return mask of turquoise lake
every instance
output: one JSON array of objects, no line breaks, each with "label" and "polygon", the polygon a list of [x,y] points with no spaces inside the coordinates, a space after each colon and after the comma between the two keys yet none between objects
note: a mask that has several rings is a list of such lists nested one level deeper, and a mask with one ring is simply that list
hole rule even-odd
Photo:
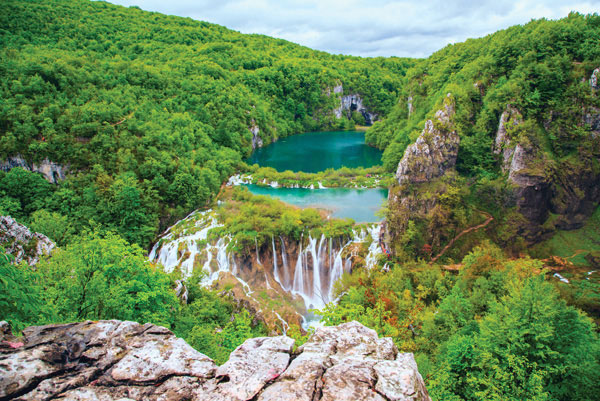
[{"label": "turquoise lake", "polygon": [[246,161],[250,164],[256,164],[266,167],[273,167],[279,171],[292,170],[290,171],[319,172],[331,168],[338,169],[344,166],[352,168],[357,167],[370,167],[381,164],[382,151],[370,146],[365,143],[364,132],[352,131],[335,131],[333,132],[314,132],[295,135],[281,139],[262,148],[258,148]]},{"label": "turquoise lake", "polygon": [[338,188],[316,189],[294,188],[281,188],[263,187],[252,184],[250,185],[245,185],[253,194],[262,195],[268,195],[293,205],[304,208],[307,207],[313,207],[327,210],[331,212],[332,217],[343,218],[353,218],[357,223],[376,222],[382,220],[374,214],[380,209],[382,202],[386,200],[388,195],[388,189],[358,189]]}]

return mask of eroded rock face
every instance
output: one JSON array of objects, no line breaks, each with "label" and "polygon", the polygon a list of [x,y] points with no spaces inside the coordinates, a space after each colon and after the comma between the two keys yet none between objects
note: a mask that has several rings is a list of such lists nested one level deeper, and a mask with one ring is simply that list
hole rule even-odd
[{"label": "eroded rock face", "polygon": [[389,338],[379,339],[374,331],[354,322],[332,327],[319,328],[309,341],[296,351],[292,351],[294,340],[285,336],[249,339],[233,352],[228,362],[218,368],[209,358],[193,349],[167,329],[150,324],[116,321],[87,322],[33,327],[23,330],[24,338],[17,341],[5,330],[6,323],[0,323],[0,399],[37,400],[61,399],[78,400],[207,400],[215,401],[254,400],[307,400],[397,400],[430,401],[412,354],[400,354]]},{"label": "eroded rock face", "polygon": [[514,107],[510,105],[508,105],[505,111],[501,115],[497,132],[494,144],[493,152],[496,154],[502,154],[503,163],[502,164],[503,171],[507,171],[509,169],[511,160],[515,149],[514,149],[508,136],[507,127],[520,125],[523,121],[521,113]]},{"label": "eroded rock face", "polygon": [[591,88],[595,90],[600,89],[600,68],[596,68],[592,73],[592,74],[590,78],[590,84]]},{"label": "eroded rock face", "polygon": [[0,216],[0,245],[4,247],[6,252],[14,257],[14,263],[19,263],[23,260],[30,265],[34,265],[38,263],[41,256],[50,254],[55,245],[47,236],[39,233],[33,233],[25,226],[18,223],[11,216]]},{"label": "eroded rock face", "polygon": [[[529,140],[526,133],[521,133],[522,138],[510,138],[508,134],[511,127],[516,127],[523,122],[521,113],[509,104],[501,116],[494,146],[493,153],[502,155],[501,165],[509,183],[513,184],[513,198],[518,211],[525,219],[520,228],[521,234],[531,242],[537,242],[553,232],[554,228],[565,229],[573,229],[581,227],[587,218],[593,213],[600,199],[599,174],[594,165],[598,163],[598,143],[591,140],[590,145],[579,148],[579,161],[551,161],[534,141]],[[584,114],[584,122],[590,124],[593,129],[600,129],[600,121],[599,114]],[[552,225],[545,225],[550,213],[557,215]]]},{"label": "eroded rock face", "polygon": [[[372,125],[378,116],[367,109],[363,104],[363,100],[359,94],[351,94],[343,96],[343,84],[339,84],[333,88],[333,94],[338,96],[340,100],[340,106],[333,110],[337,119],[341,119],[344,115],[349,118],[351,118],[352,112],[357,111],[355,112],[361,113],[364,118],[367,125]],[[327,94],[331,96],[331,90],[328,89]]]},{"label": "eroded rock face", "polygon": [[64,166],[57,163],[53,162],[46,158],[39,164],[30,164],[20,156],[10,157],[5,161],[0,162],[0,170],[4,171],[8,171],[16,167],[20,167],[29,171],[41,173],[47,181],[56,184],[65,179],[66,173],[68,169]]},{"label": "eroded rock face", "polygon": [[254,149],[262,147],[264,143],[262,139],[259,135],[260,129],[256,124],[257,123],[253,120],[252,119],[252,124],[250,128],[250,132],[251,131],[253,135],[252,140],[252,147],[254,151]]},{"label": "eroded rock face", "polygon": [[427,182],[443,175],[448,170],[455,166],[458,153],[460,139],[457,133],[453,128],[451,120],[454,113],[454,105],[450,100],[442,109],[437,111],[435,115],[435,122],[431,120],[426,121],[424,129],[414,144],[408,146],[397,168],[396,177],[400,185],[407,183],[418,183]]}]

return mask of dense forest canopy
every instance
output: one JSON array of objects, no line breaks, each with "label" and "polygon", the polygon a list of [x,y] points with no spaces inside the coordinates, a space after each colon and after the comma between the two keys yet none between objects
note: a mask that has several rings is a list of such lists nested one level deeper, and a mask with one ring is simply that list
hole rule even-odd
[{"label": "dense forest canopy", "polygon": [[[146,247],[166,224],[210,202],[221,184],[252,149],[252,127],[258,127],[264,143],[292,134],[311,130],[351,127],[349,120],[336,120],[333,111],[340,100],[331,94],[335,86],[342,84],[344,93],[359,93],[370,110],[384,116],[395,104],[405,71],[415,61],[396,58],[362,58],[327,54],[281,40],[259,35],[244,35],[214,24],[112,5],[102,2],[52,0],[48,1],[5,1],[0,7],[1,96],[0,111],[0,159],[20,155],[32,164],[46,158],[68,166],[75,174],[48,197],[38,200],[38,206],[69,217],[79,227],[88,225],[89,218],[117,231],[131,241]],[[3,206],[5,212],[27,219],[32,211],[15,208],[12,204]],[[137,204],[123,211],[122,202]]]}]

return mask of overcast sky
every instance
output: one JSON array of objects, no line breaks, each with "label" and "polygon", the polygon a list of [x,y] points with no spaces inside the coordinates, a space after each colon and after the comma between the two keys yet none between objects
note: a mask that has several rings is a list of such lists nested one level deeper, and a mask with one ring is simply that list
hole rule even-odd
[{"label": "overcast sky", "polygon": [[392,56],[425,57],[449,43],[459,42],[472,37],[479,37],[516,24],[523,24],[534,18],[556,19],[567,16],[571,10],[583,13],[600,13],[600,0],[409,0],[399,1],[377,0],[152,0],[110,0],[110,2],[127,6],[136,5],[143,9],[216,23],[244,33],[259,33],[287,40],[327,52],[366,56]]}]

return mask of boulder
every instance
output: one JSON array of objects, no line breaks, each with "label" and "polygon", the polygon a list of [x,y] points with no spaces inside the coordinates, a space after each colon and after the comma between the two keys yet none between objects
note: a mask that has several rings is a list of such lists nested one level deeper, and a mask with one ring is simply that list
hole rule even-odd
[{"label": "boulder", "polygon": [[453,128],[452,119],[454,115],[454,106],[449,93],[444,107],[436,112],[434,120],[426,120],[424,129],[414,144],[408,146],[397,168],[396,177],[399,184],[428,182],[445,174],[447,170],[454,168],[458,153],[460,139],[457,133]]},{"label": "boulder", "polygon": [[50,254],[55,245],[47,236],[39,233],[33,233],[25,226],[17,222],[11,216],[0,216],[0,246],[4,247],[6,252],[12,255],[14,263],[19,263],[23,260],[30,265],[34,265],[38,263],[41,256]]},{"label": "boulder", "polygon": [[232,353],[228,362],[218,368],[210,358],[198,352],[165,328],[148,324],[111,320],[31,327],[23,331],[23,338],[16,343],[5,322],[0,322],[0,386],[0,399],[35,400],[65,399],[74,400],[208,400],[214,401],[247,400],[360,400],[431,401],[412,355],[399,353],[390,338],[378,338],[376,332],[356,322],[321,328],[297,351],[293,351],[294,340],[285,336],[249,339]]}]

